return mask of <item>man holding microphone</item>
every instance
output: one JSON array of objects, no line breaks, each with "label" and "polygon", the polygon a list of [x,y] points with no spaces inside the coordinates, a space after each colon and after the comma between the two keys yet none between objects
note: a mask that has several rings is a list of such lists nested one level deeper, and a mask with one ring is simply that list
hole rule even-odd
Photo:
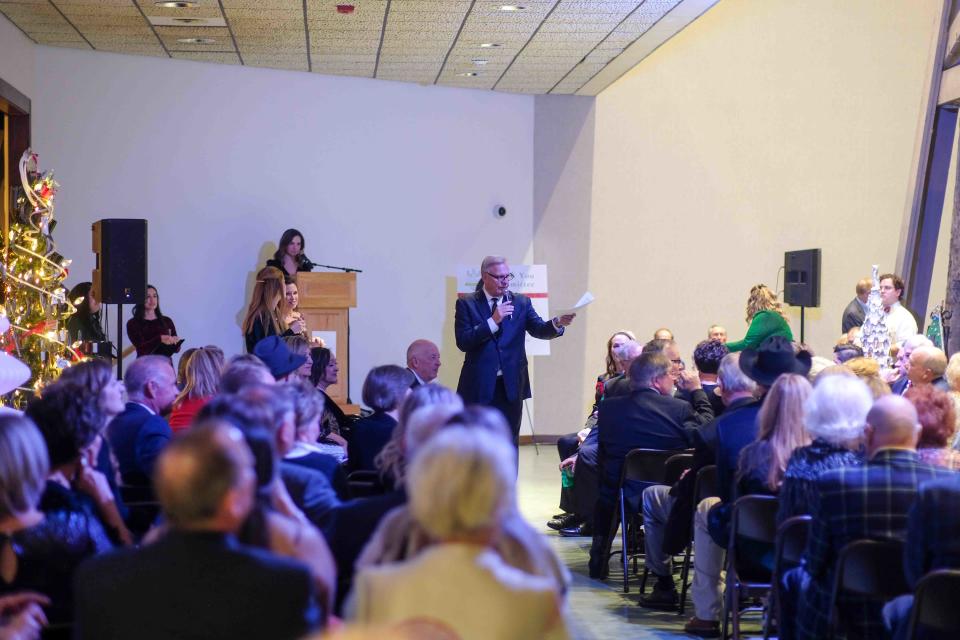
[{"label": "man holding microphone", "polygon": [[553,339],[563,334],[564,328],[572,322],[575,314],[564,315],[545,322],[535,311],[528,297],[508,291],[514,277],[505,258],[501,256],[486,256],[481,263],[481,281],[475,294],[457,300],[455,314],[455,335],[458,348],[466,354],[457,390],[466,404],[482,404],[498,409],[504,416],[513,433],[515,446],[518,442],[522,414],[523,400],[531,396],[525,349],[525,333],[540,339]]}]

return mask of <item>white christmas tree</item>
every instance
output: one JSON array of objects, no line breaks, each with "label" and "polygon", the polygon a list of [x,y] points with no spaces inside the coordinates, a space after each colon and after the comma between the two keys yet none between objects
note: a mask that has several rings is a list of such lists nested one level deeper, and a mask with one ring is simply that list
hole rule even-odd
[{"label": "white christmas tree", "polygon": [[873,284],[867,303],[868,307],[862,329],[861,341],[865,356],[875,359],[880,364],[881,370],[889,367],[889,354],[891,345],[889,332],[884,321],[884,313],[879,284],[878,265],[872,265],[872,278]]}]

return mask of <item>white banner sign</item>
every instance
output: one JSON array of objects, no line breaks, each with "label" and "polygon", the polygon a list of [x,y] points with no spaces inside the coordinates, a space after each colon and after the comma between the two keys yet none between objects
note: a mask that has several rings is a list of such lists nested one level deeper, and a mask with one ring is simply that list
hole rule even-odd
[{"label": "white banner sign", "polygon": [[[512,292],[522,294],[531,299],[533,307],[542,318],[546,320],[550,319],[548,294],[547,265],[510,265],[515,277],[510,286]],[[468,266],[460,265],[457,269],[457,289],[458,297],[473,294],[476,290],[476,285],[480,278],[480,271],[478,266]],[[526,339],[526,353],[530,356],[550,355],[550,341],[537,339],[527,334]]]}]

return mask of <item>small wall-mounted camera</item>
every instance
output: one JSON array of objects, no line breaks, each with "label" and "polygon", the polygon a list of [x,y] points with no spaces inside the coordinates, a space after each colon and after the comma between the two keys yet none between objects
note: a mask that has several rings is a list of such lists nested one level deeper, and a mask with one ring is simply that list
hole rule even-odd
[{"label": "small wall-mounted camera", "polygon": [[507,210],[504,206],[500,205],[502,206],[498,206],[495,210],[496,215],[501,218],[506,216],[507,214]]}]

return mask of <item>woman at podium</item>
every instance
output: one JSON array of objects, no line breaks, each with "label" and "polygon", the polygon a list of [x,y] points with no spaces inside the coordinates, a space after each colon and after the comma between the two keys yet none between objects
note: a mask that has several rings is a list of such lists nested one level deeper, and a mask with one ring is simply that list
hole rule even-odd
[{"label": "woman at podium", "polygon": [[285,283],[282,271],[269,265],[258,272],[251,300],[242,325],[247,352],[252,353],[255,346],[262,339],[272,335],[289,336],[301,333],[304,329],[302,320],[295,321],[289,326],[286,321],[288,312],[285,294]]},{"label": "woman at podium", "polygon": [[304,254],[305,242],[301,233],[296,229],[291,228],[284,231],[281,237],[278,248],[271,259],[267,260],[266,266],[280,269],[283,274],[291,278],[295,277],[296,273],[310,271],[313,265],[309,261]]},{"label": "woman at podium", "polygon": [[132,318],[128,321],[126,326],[128,337],[136,349],[137,357],[148,355],[161,355],[170,357],[179,351],[184,340],[178,336],[175,325],[171,318],[163,315],[159,307],[159,296],[156,288],[148,284],[144,302],[134,306]]}]

